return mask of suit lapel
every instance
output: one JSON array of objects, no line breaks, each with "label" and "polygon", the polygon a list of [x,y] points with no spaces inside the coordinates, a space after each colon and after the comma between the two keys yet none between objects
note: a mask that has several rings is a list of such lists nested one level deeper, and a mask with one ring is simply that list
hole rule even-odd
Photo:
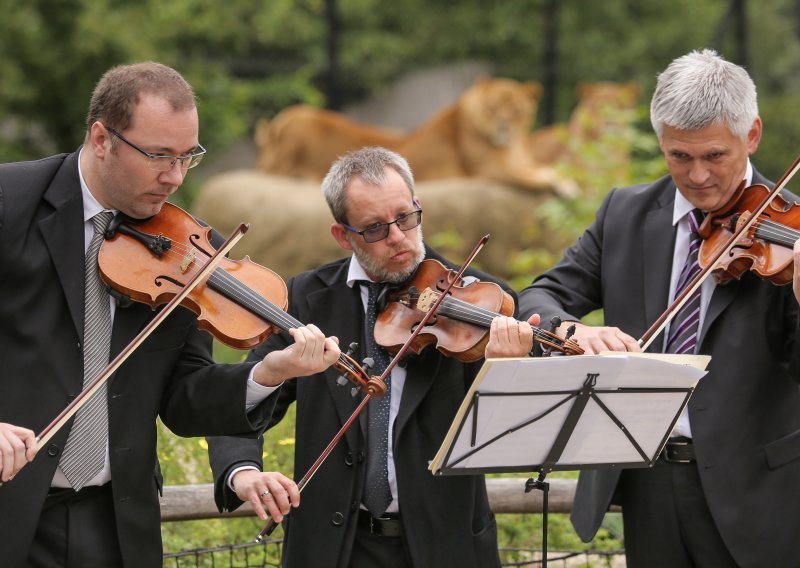
[{"label": "suit lapel", "polygon": [[57,172],[45,194],[45,198],[54,208],[52,214],[39,220],[39,228],[52,260],[58,279],[66,297],[67,305],[80,340],[83,341],[84,305],[84,254],[83,203],[78,173],[77,152],[67,157]]},{"label": "suit lapel", "polygon": [[393,435],[396,440],[417,408],[430,390],[434,381],[437,376],[444,356],[437,353],[435,346],[429,345],[421,356],[410,356],[407,367],[407,374],[402,395],[401,403],[395,423]]},{"label": "suit lapel", "polygon": [[[702,343],[708,331],[715,321],[733,301],[741,285],[741,281],[737,280],[733,280],[720,285],[716,285],[709,303],[698,338],[698,345],[702,347]],[[760,184],[772,188],[774,184],[761,175],[760,173],[754,170],[752,184]]]},{"label": "suit lapel", "polygon": [[[668,189],[656,203],[656,207],[647,213],[643,234],[644,244],[642,251],[643,256],[642,264],[645,268],[644,275],[645,311],[647,328],[662,315],[667,306],[667,299],[669,291],[670,274],[669,270],[672,264],[676,228],[672,226],[672,219],[674,203],[674,185],[671,185],[672,195],[667,199]],[[655,346],[661,346],[657,338],[651,345]],[[658,351],[660,348],[653,347]]]},{"label": "suit lapel", "polygon": [[[340,346],[343,352],[347,351],[349,343],[355,341],[359,343],[359,350],[352,356],[358,363],[364,357],[363,324],[363,317],[354,318],[352,314],[363,314],[363,308],[358,287],[349,288],[346,283],[348,263],[344,262],[331,278],[322,277],[329,284],[324,288],[311,294],[307,298],[309,312],[319,318],[315,323],[327,336],[334,329],[340,330]],[[352,384],[341,386],[334,380],[327,380],[327,385],[336,410],[343,425],[350,418],[361,399],[361,395],[351,396]],[[351,448],[358,446],[358,432],[351,427],[345,435]],[[339,370],[332,369],[327,372],[328,378],[339,375]],[[363,433],[366,413],[362,412],[359,421]]]}]

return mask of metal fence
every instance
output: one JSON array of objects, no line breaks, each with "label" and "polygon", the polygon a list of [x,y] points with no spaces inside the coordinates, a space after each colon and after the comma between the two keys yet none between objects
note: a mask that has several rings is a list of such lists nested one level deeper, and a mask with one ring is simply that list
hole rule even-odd
[{"label": "metal fence", "polygon": [[[267,539],[260,543],[232,544],[209,548],[186,550],[164,554],[163,568],[238,568],[243,567],[280,568],[282,539]],[[174,486],[166,488],[161,504],[163,522],[217,518],[250,516],[254,514],[248,503],[233,513],[222,515],[218,512],[213,502],[213,486],[209,485]],[[538,491],[524,492],[525,478],[489,478],[486,483],[490,504],[494,513],[542,513],[542,494]],[[624,550],[608,551],[551,551],[547,552],[547,565],[555,567],[590,567],[621,568],[625,566]],[[552,513],[570,513],[577,480],[563,479],[550,479],[549,484],[548,510]],[[502,565],[506,567],[532,567],[541,566],[543,562],[541,550],[501,547],[499,551]]]},{"label": "metal fence", "polygon": [[[267,540],[261,543],[234,544],[210,548],[181,551],[164,555],[163,568],[280,568],[280,563],[282,540]],[[625,566],[624,551],[549,551],[547,557],[547,566],[564,567],[590,566],[616,568]],[[502,547],[499,551],[503,567],[534,567],[543,565],[543,558],[540,550]]]}]

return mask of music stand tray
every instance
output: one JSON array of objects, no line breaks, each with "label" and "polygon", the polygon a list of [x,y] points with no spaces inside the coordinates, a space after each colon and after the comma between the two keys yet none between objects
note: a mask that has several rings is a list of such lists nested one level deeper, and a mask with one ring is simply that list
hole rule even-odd
[{"label": "music stand tray", "polygon": [[654,464],[710,360],[708,356],[664,355],[607,353],[599,355],[486,360],[466,396],[440,448],[428,468],[436,475],[520,472],[539,472],[539,480],[528,479],[525,491],[535,488],[544,490],[544,556],[546,560],[547,485],[543,479],[550,471],[583,469],[648,467]]}]

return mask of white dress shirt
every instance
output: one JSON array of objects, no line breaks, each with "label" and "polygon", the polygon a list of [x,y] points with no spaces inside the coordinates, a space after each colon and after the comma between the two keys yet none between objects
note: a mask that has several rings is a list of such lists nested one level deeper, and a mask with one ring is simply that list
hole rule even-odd
[{"label": "white dress shirt", "polygon": [[[674,301],[677,284],[689,250],[690,230],[687,215],[695,208],[680,192],[676,187],[676,193],[673,212],[673,226],[677,225],[669,293],[670,304]],[[708,306],[716,284],[713,278],[709,277],[704,280],[701,286],[701,302],[698,329],[702,330]],[[682,412],[672,433],[672,437],[683,436],[692,438],[687,405]],[[749,186],[752,182],[753,172],[752,164],[748,161],[745,176],[745,185]],[[669,331],[668,325],[664,333],[664,344],[661,351],[666,350],[666,344]],[[700,346],[699,341],[695,346],[695,354]]]}]

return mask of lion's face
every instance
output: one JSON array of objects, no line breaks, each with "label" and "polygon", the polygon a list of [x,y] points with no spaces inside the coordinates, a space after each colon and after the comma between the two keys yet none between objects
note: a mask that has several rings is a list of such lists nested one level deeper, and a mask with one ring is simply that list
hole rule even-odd
[{"label": "lion's face", "polygon": [[463,94],[459,101],[459,113],[463,123],[477,132],[494,146],[503,147],[509,146],[512,140],[528,133],[534,121],[542,88],[538,83],[520,83],[511,79],[491,78],[481,78]]}]

